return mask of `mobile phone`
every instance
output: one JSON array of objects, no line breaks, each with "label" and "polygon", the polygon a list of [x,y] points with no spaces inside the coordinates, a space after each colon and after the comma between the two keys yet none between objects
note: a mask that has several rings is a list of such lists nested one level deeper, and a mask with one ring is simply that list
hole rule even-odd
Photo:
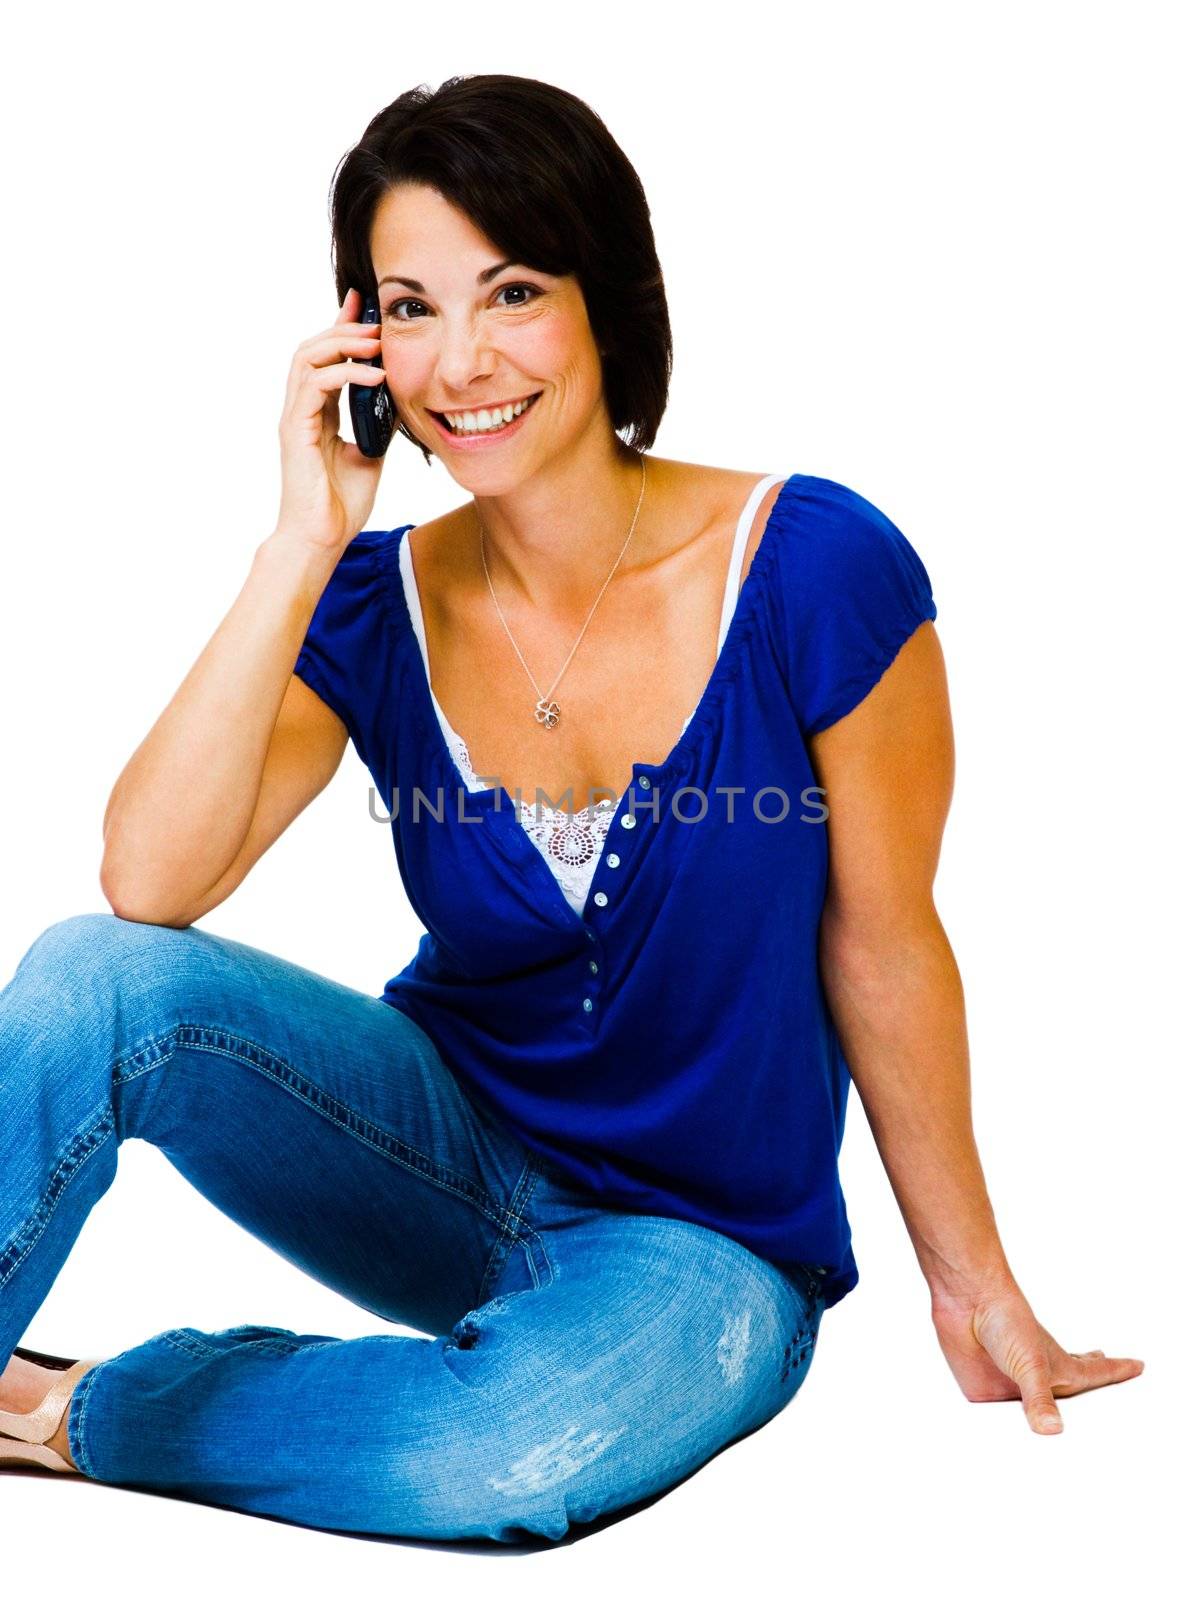
[{"label": "mobile phone", "polygon": [[[379,385],[348,384],[348,402],[355,442],[363,455],[372,458],[383,457],[395,432],[396,408],[386,382]],[[360,322],[379,324],[381,317],[378,299],[375,294],[364,292]],[[382,356],[369,357],[366,365],[383,366]]]}]

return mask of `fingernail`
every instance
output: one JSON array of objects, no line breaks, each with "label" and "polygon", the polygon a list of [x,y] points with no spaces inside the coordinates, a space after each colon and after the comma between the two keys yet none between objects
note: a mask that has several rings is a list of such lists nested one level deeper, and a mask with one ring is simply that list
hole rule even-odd
[{"label": "fingernail", "polygon": [[1043,1426],[1050,1432],[1060,1432],[1063,1428],[1063,1423],[1060,1415],[1052,1414],[1042,1418]]}]

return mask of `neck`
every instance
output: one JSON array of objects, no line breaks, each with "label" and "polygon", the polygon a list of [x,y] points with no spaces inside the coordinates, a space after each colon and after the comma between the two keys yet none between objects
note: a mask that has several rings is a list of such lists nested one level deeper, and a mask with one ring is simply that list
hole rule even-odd
[{"label": "neck", "polygon": [[[642,459],[614,438],[606,454],[589,461],[543,469],[507,496],[475,496],[471,530],[478,583],[487,591],[479,547],[481,525],[487,569],[502,604],[509,599],[550,617],[585,615],[623,550],[616,575],[648,559],[646,513],[657,475],[653,462],[644,462],[644,493],[642,498]],[[635,516],[632,538],[623,549]]]}]

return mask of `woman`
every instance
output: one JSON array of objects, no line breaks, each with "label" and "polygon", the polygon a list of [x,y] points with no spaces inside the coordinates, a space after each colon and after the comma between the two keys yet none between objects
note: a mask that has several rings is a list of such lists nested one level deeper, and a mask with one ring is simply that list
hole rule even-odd
[{"label": "woman", "polygon": [[[671,337],[646,203],[634,171],[597,116],[570,94],[530,79],[480,75],[405,94],[377,116],[337,172],[332,203],[339,316],[296,351],[281,425],[282,507],[235,604],[115,786],[105,817],[102,886],[116,915],[78,915],[43,931],[0,996],[0,1359],[0,1456],[325,1527],[439,1538],[547,1539],[664,1490],[784,1409],[807,1374],[823,1313],[859,1281],[836,1161],[853,1076],[930,1288],[933,1327],[967,1399],[1020,1398],[1036,1432],[1061,1427],[1055,1399],[1136,1375],[1141,1362],[1065,1352],[1035,1320],[1001,1249],[971,1130],[961,983],[930,894],[953,777],[946,685],[927,570],[899,529],[856,491],[815,475],[743,472],[648,456],[668,393]],[[211,1200],[291,1261],[382,1317],[432,1334],[344,1339],[249,1324],[216,1332],[176,1327],[105,1361],[48,1356],[16,1346],[132,1136],[151,1140]],[[427,930],[413,958],[375,998],[193,925],[225,899],[337,769],[349,738],[374,780],[408,898]],[[469,499],[423,526],[366,530],[383,463],[338,438],[339,395],[346,382],[388,386],[404,436],[443,464]],[[362,321],[363,290],[379,295],[380,329]],[[187,828],[166,801],[185,786]]]}]

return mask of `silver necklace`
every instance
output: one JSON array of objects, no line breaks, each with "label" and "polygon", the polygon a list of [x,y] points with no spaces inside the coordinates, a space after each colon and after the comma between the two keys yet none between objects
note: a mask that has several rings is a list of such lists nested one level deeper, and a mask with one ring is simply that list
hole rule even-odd
[{"label": "silver necklace", "polygon": [[643,497],[645,484],[645,456],[641,455],[642,480],[636,508],[627,536],[615,563],[609,573],[567,658],[549,690],[543,694],[514,639],[502,612],[492,584],[486,560],[483,523],[476,511],[480,534],[480,553],[490,593],[506,632],[538,696],[534,712],[536,721],[547,729],[557,727],[561,717],[561,709],[557,701],[551,698],[554,689],[566,670],[583,636],[597,606],[611,578],[618,567],[634,531]]}]

